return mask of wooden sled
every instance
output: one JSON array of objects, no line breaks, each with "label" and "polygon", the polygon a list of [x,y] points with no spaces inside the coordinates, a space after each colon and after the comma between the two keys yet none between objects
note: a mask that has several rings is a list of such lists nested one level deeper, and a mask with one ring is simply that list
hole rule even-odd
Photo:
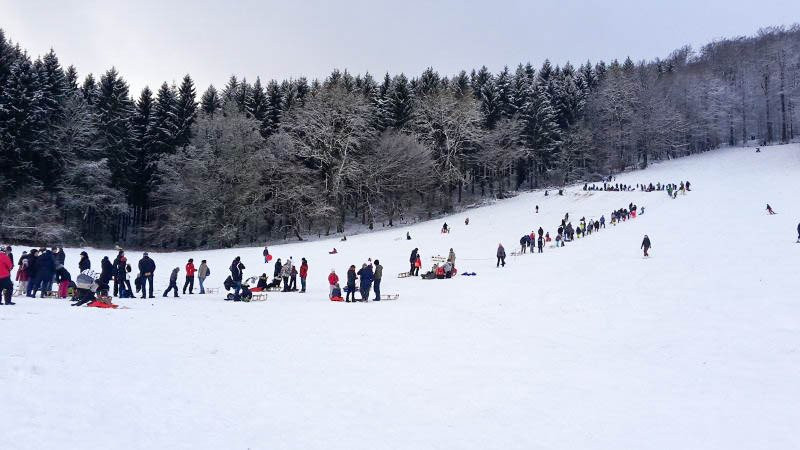
[{"label": "wooden sled", "polygon": [[410,276],[409,272],[402,272],[397,275],[398,278],[405,278]]},{"label": "wooden sled", "polygon": [[398,300],[399,298],[399,294],[382,294],[381,296],[381,300]]},{"label": "wooden sled", "polygon": [[218,294],[219,292],[219,288],[217,287],[215,288],[207,288],[205,289],[205,293],[210,294]]},{"label": "wooden sled", "polygon": [[251,302],[262,301],[266,301],[267,299],[267,293],[262,291],[263,292],[253,292],[250,300]]}]

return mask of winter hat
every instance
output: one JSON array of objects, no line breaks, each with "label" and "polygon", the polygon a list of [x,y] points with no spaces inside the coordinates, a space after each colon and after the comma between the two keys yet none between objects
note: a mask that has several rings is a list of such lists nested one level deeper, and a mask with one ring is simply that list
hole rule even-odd
[{"label": "winter hat", "polygon": [[188,262],[193,262],[193,258],[189,258]]},{"label": "winter hat", "polygon": [[145,257],[149,256],[148,255],[148,252],[144,252],[143,255]]}]

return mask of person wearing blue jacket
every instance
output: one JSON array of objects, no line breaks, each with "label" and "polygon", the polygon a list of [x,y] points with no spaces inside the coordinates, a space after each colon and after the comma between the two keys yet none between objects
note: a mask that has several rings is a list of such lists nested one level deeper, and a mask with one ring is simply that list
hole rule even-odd
[{"label": "person wearing blue jacket", "polygon": [[32,284],[32,289],[29,287],[28,297],[35,297],[37,289],[42,291],[41,297],[44,297],[45,292],[49,291],[54,276],[56,264],[55,258],[51,250],[47,249],[36,259],[36,278]]},{"label": "person wearing blue jacket", "polygon": [[374,274],[372,265],[363,264],[361,269],[357,273],[360,279],[360,290],[362,301],[368,301]]}]

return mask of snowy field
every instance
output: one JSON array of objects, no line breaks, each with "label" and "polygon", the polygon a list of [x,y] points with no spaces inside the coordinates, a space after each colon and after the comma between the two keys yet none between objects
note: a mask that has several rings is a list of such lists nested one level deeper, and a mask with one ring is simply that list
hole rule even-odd
[{"label": "snowy field", "polygon": [[[246,277],[273,270],[262,263],[261,248],[151,254],[157,265],[155,300],[119,300],[131,309],[71,308],[65,300],[16,298],[17,306],[0,308],[0,448],[375,449],[800,449],[800,248],[794,231],[800,218],[800,145],[749,149],[726,149],[664,163],[617,178],[625,184],[692,181],[692,193],[670,200],[665,193],[585,192],[576,186],[561,197],[535,192],[447,218],[453,232],[440,235],[441,220],[347,238],[269,247],[276,258],[309,259],[309,293],[270,293],[267,303],[230,303],[215,295],[160,298],[172,267],[183,267],[188,257],[209,260],[212,275],[206,286],[221,286],[233,256],[242,256]],[[544,254],[509,257],[505,269],[494,268],[497,243],[516,251],[521,235],[541,226],[552,234],[566,211],[575,225],[580,217],[597,218],[632,202],[647,209],[644,215],[558,249],[546,248]],[[361,265],[369,256],[385,265],[382,292],[401,294],[399,301],[349,304],[328,302],[327,274],[334,267],[342,278],[350,264]],[[455,248],[458,269],[478,275],[447,280],[397,279],[414,247],[418,247],[427,270],[431,257]],[[645,260],[638,248],[645,233],[653,240],[652,258]],[[67,249],[67,267],[76,275],[79,249]],[[113,259],[115,252],[87,249],[96,268],[104,254]],[[779,214],[770,217],[764,210],[768,201]],[[137,262],[142,253],[129,251],[128,257]]]}]

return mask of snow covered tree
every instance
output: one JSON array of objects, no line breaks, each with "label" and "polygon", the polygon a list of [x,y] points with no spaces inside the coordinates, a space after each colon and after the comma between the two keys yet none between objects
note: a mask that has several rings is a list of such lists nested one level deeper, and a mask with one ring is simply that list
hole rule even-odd
[{"label": "snow covered tree", "polygon": [[184,77],[178,90],[176,109],[177,132],[176,135],[176,145],[181,146],[185,146],[189,144],[192,136],[192,127],[196,119],[197,113],[196,91],[193,80],[187,73]]},{"label": "snow covered tree", "polygon": [[174,152],[177,145],[177,140],[180,124],[178,123],[177,110],[178,102],[175,90],[165,82],[161,86],[156,96],[156,100],[153,104],[151,116],[147,134],[146,136],[147,146],[150,150],[152,157],[156,157],[162,154],[169,154]]},{"label": "snow covered tree", "polygon": [[210,85],[208,89],[204,93],[201,99],[201,111],[205,114],[212,117],[222,108],[222,101],[216,89],[213,85]]},{"label": "snow covered tree", "polygon": [[95,140],[102,156],[108,159],[114,186],[126,190],[131,186],[132,182],[127,168],[133,159],[132,151],[133,143],[131,131],[131,121],[134,109],[133,103],[129,97],[129,89],[127,84],[113,67],[101,77],[94,106],[97,117],[96,135]]}]

